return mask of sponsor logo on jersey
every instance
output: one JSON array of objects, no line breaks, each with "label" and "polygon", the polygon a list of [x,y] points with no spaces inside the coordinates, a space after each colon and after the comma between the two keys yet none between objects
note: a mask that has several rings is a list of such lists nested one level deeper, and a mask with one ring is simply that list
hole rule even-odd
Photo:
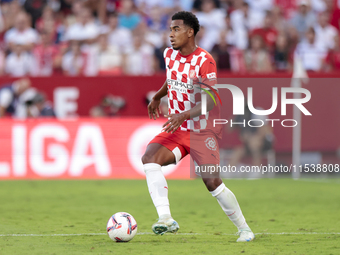
[{"label": "sponsor logo on jersey", "polygon": [[189,83],[185,83],[180,81],[169,79],[167,79],[167,84],[173,88],[171,89],[178,89],[178,88],[182,89],[186,89],[190,90],[194,89],[194,86],[193,85]]},{"label": "sponsor logo on jersey", "polygon": [[215,72],[207,74],[207,78],[210,79],[216,79],[216,73]]}]

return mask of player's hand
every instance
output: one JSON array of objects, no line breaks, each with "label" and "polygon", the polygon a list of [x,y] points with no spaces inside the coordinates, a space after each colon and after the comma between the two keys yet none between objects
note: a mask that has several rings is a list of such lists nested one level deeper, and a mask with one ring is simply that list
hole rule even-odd
[{"label": "player's hand", "polygon": [[182,113],[178,113],[180,114],[176,114],[164,115],[164,117],[168,118],[168,120],[163,126],[165,132],[170,133],[171,131],[172,135],[181,125],[187,118],[186,114]]},{"label": "player's hand", "polygon": [[155,120],[158,118],[161,113],[160,104],[160,100],[151,99],[153,100],[149,103],[148,108],[148,112],[150,120],[151,119],[153,118]]}]

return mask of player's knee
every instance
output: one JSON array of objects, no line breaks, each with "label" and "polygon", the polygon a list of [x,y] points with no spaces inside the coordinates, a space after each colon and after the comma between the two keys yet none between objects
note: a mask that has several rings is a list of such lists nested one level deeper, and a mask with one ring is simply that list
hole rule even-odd
[{"label": "player's knee", "polygon": [[209,191],[214,191],[221,183],[222,182],[220,178],[203,178],[203,181]]},{"label": "player's knee", "polygon": [[152,156],[147,153],[145,153],[142,157],[141,159],[143,164],[153,163]]}]

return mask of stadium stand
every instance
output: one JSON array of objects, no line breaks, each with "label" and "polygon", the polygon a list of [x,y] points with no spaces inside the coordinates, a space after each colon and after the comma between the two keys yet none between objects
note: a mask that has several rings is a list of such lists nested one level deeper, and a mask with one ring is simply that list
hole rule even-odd
[{"label": "stadium stand", "polygon": [[[7,0],[0,3],[0,76],[46,76],[59,75],[86,76],[109,75],[151,75],[164,69],[161,57],[161,50],[170,45],[167,39],[169,20],[174,12],[183,9],[194,11],[202,26],[197,43],[206,49],[213,52],[220,69],[238,73],[256,73],[291,72],[294,53],[298,52],[301,56],[306,68],[318,72],[338,71],[338,65],[331,63],[337,60],[331,60],[337,47],[340,15],[339,0],[293,0],[289,1],[271,0],[193,0],[181,1],[103,0],[99,1],[82,0]],[[309,66],[311,58],[317,62],[314,66]],[[144,68],[137,67],[143,62]],[[315,35],[311,36],[312,28]],[[26,65],[33,62],[34,66]],[[106,55],[110,55],[111,62]],[[136,59],[131,57],[133,53]]]}]

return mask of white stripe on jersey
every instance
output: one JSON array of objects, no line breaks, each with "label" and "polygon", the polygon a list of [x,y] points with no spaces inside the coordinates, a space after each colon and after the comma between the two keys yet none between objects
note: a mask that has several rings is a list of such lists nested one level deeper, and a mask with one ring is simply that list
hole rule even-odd
[{"label": "white stripe on jersey", "polygon": [[170,57],[171,60],[175,60],[176,57],[179,51],[175,50],[174,49]]}]

